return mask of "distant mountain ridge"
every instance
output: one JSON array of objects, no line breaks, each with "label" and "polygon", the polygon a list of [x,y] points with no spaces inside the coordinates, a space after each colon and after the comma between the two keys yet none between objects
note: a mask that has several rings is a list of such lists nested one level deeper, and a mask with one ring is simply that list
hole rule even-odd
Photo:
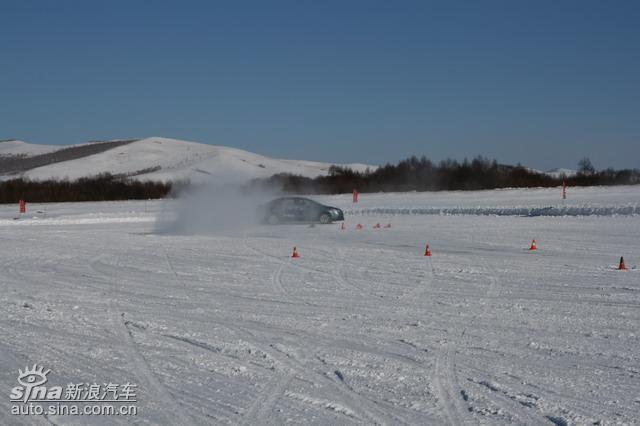
[{"label": "distant mountain ridge", "polygon": [[[131,177],[141,180],[171,181],[188,179],[193,182],[215,180],[222,183],[240,183],[256,178],[265,178],[280,173],[299,175],[311,178],[328,174],[331,163],[283,159],[276,159],[234,148],[160,137],[151,137],[140,139],[121,139],[105,141],[95,141],[73,145],[37,145],[18,140],[0,140],[0,179],[23,177],[39,180],[54,179],[76,179],[106,173]],[[576,174],[576,170],[556,169],[545,172],[533,169],[527,169],[533,172],[544,174],[557,178],[563,175],[570,177]],[[358,171],[378,168],[367,164],[334,164]]]},{"label": "distant mountain ridge", "polygon": [[[61,146],[38,145],[16,140],[0,141],[0,177],[4,179],[23,177],[40,180],[51,179],[76,179],[104,173],[127,176],[142,180],[174,181],[188,179],[193,182],[213,180],[222,183],[241,183],[251,179],[267,177],[280,173],[298,174],[309,178],[327,174],[332,164],[319,162],[271,158],[239,149],[160,137],[151,137],[142,139],[99,141],[75,145]],[[359,170],[376,167],[363,164],[335,164]]]}]

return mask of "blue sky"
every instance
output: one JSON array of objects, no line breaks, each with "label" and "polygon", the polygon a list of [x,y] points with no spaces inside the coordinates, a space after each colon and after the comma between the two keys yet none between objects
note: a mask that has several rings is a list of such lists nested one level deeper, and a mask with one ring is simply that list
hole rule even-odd
[{"label": "blue sky", "polygon": [[596,167],[640,167],[640,2],[634,1],[385,1],[172,1],[20,1],[0,1],[0,139],[16,138],[35,143],[68,144],[93,140],[157,135],[237,147],[272,156],[334,162],[384,163],[417,154],[437,160],[485,155],[505,163],[522,163],[537,168],[574,167],[580,158],[589,155]]}]

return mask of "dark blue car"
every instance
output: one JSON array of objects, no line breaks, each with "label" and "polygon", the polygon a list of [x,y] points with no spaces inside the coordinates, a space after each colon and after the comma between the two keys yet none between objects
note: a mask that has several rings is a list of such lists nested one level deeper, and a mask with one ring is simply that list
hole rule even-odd
[{"label": "dark blue car", "polygon": [[272,225],[280,223],[313,223],[317,222],[325,224],[344,220],[344,215],[342,210],[335,207],[327,206],[307,198],[297,197],[284,197],[273,200],[261,208],[261,216],[264,222]]}]

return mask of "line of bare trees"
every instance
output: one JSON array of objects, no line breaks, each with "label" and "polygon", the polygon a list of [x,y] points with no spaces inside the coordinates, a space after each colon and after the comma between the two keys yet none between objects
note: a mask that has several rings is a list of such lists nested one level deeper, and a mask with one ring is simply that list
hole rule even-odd
[{"label": "line of bare trees", "polygon": [[275,188],[290,193],[327,194],[350,192],[354,187],[363,192],[437,191],[442,190],[474,190],[516,187],[552,187],[562,185],[564,180],[568,186],[582,186],[636,184],[640,183],[640,169],[615,170],[611,169],[596,171],[588,159],[580,160],[578,174],[571,176],[552,176],[534,171],[519,165],[515,166],[503,165],[483,157],[477,157],[471,161],[465,160],[461,162],[449,159],[435,164],[424,156],[419,159],[414,156],[394,165],[388,164],[376,169],[360,172],[345,168],[333,166],[328,175],[311,178],[288,174],[278,174],[266,179],[255,179],[248,185],[247,189]]},{"label": "line of bare trees", "polygon": [[[256,179],[245,185],[244,190],[274,189],[292,193],[320,194],[349,193],[355,188],[362,192],[435,191],[442,190],[475,190],[514,187],[552,187],[562,185],[563,181],[570,186],[582,186],[640,184],[640,169],[615,170],[611,169],[597,171],[587,158],[580,161],[578,173],[573,176],[551,176],[533,171],[519,165],[515,166],[501,165],[494,160],[478,157],[470,161],[445,160],[435,164],[425,157],[419,159],[415,156],[394,164],[387,164],[376,169],[361,172],[342,167],[332,166],[328,175],[312,178],[288,174],[278,174],[266,179]],[[82,178],[74,181],[60,180],[33,181],[21,178],[0,181],[0,203],[15,203],[22,199],[32,202],[103,201],[138,199],[156,199],[179,193],[182,187],[188,186],[188,182],[157,182],[136,180],[128,176],[103,174],[93,177]]]},{"label": "line of bare trees", "polygon": [[83,178],[74,181],[64,180],[56,180],[34,181],[22,178],[0,181],[0,203],[17,203],[21,198],[30,202],[66,202],[89,201],[106,201],[140,199],[154,199],[167,197],[172,189],[172,183],[141,181],[116,177],[109,174],[104,174],[93,177]]}]

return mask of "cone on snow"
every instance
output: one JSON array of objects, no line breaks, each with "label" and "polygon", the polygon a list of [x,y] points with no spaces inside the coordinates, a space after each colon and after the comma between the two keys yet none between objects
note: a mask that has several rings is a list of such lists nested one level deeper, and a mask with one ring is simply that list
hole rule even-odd
[{"label": "cone on snow", "polygon": [[297,247],[294,246],[292,255],[290,256],[293,258],[299,258],[300,256],[299,251],[298,253]]},{"label": "cone on snow", "polygon": [[364,228],[362,224],[357,224],[356,229],[361,230]]},{"label": "cone on snow", "polygon": [[429,244],[427,244],[425,250],[424,256],[431,257],[429,256],[433,256],[432,255]]},{"label": "cone on snow", "polygon": [[534,251],[537,250],[537,244],[535,239],[533,239],[531,243],[531,245],[529,249],[530,251]]},{"label": "cone on snow", "polygon": [[624,259],[622,256],[620,259],[618,270],[627,270],[627,267],[625,266]]}]

